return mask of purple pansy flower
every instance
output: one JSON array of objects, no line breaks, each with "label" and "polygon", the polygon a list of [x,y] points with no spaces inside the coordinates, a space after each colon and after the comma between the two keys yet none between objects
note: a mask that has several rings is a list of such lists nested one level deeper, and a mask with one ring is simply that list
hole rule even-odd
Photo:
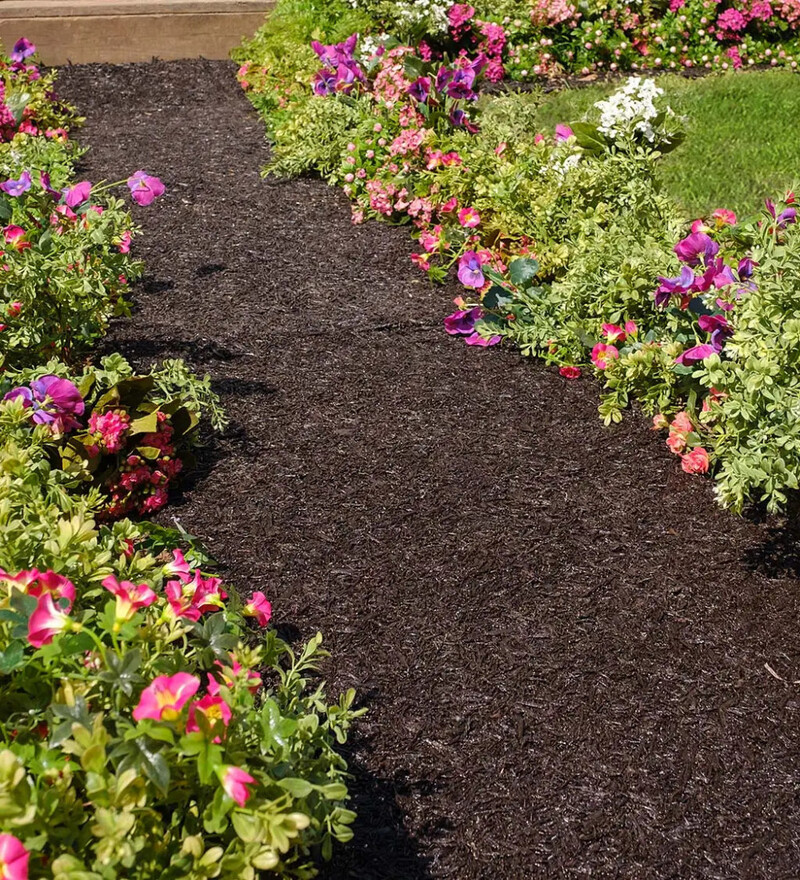
[{"label": "purple pansy flower", "polygon": [[159,178],[148,175],[144,170],[138,170],[126,181],[133,199],[139,206],[147,206],[151,204],[155,198],[164,194],[165,190],[165,186]]},{"label": "purple pansy flower", "polygon": [[412,98],[423,104],[427,102],[431,88],[431,81],[429,77],[420,77],[409,87],[408,91]]},{"label": "purple pansy flower", "polygon": [[797,213],[795,208],[789,207],[776,216],[776,211],[774,203],[770,199],[766,199],[765,202],[767,208],[772,217],[777,220],[778,227],[783,228],[787,225],[795,223]]},{"label": "purple pansy flower", "polygon": [[34,423],[50,425],[53,430],[60,433],[79,427],[79,423],[75,417],[83,414],[85,405],[79,390],[71,381],[52,375],[47,375],[39,379],[32,381],[29,386],[23,386],[13,389],[5,395],[4,400],[21,400],[24,407],[33,409],[31,419]]},{"label": "purple pansy flower", "polygon": [[89,181],[83,181],[73,186],[63,190],[64,202],[69,208],[73,209],[87,201],[91,193],[92,185]]},{"label": "purple pansy flower", "polygon": [[691,233],[691,234],[676,244],[674,250],[679,259],[690,266],[698,266],[702,259],[707,262],[710,258],[715,257],[719,250],[719,245],[705,233],[701,232]]},{"label": "purple pansy flower", "polygon": [[60,200],[62,193],[52,188],[49,173],[39,171],[41,172],[39,178],[42,189],[56,201]]},{"label": "purple pansy flower", "polygon": [[453,77],[453,72],[442,65],[437,73],[435,83],[437,92],[442,92],[452,79]]},{"label": "purple pansy flower", "polygon": [[321,60],[323,64],[335,70],[341,64],[355,61],[353,54],[358,40],[358,34],[354,32],[346,41],[337,44],[325,45],[316,40],[312,41],[311,46],[313,50]]},{"label": "purple pansy flower", "polygon": [[21,62],[35,53],[36,49],[35,45],[25,38],[23,37],[16,42],[10,55],[11,60],[15,62]]},{"label": "purple pansy flower", "polygon": [[462,69],[459,68],[454,71],[447,85],[447,94],[452,98],[457,100],[460,99],[470,100],[475,99],[476,95],[472,87],[475,81],[476,75],[474,70],[470,68]]},{"label": "purple pansy flower", "polygon": [[465,111],[461,109],[456,109],[451,112],[450,119],[451,124],[455,127],[464,127],[469,133],[474,134],[480,131],[480,127],[476,124],[470,121]]},{"label": "purple pansy flower", "polygon": [[478,289],[482,288],[485,283],[485,277],[482,271],[482,264],[476,252],[471,250],[464,253],[459,261],[458,276],[459,281],[466,287]]},{"label": "purple pansy flower", "polygon": [[474,332],[476,321],[480,319],[483,315],[483,311],[481,307],[477,306],[469,310],[459,310],[447,316],[444,320],[445,330],[450,335],[468,335]]},{"label": "purple pansy flower", "polygon": [[752,275],[757,264],[750,258],[744,258],[739,262],[737,271],[740,279],[743,280],[749,279]]},{"label": "purple pansy flower", "polygon": [[323,97],[335,94],[337,78],[336,73],[326,68],[324,68],[315,75],[312,86],[314,94]]},{"label": "purple pansy flower", "polygon": [[28,171],[24,171],[18,180],[10,179],[0,185],[0,188],[9,195],[13,197],[18,197],[31,188],[31,176]]},{"label": "purple pansy flower", "polygon": [[656,306],[661,307],[666,305],[674,294],[683,295],[692,289],[695,282],[695,277],[694,273],[688,266],[684,266],[679,276],[675,278],[667,278],[660,275],[658,279],[660,284],[654,295],[655,302]]},{"label": "purple pansy flower", "polygon": [[701,315],[698,320],[698,325],[703,331],[711,334],[711,344],[717,352],[721,351],[728,340],[733,334],[733,329],[723,315]]}]

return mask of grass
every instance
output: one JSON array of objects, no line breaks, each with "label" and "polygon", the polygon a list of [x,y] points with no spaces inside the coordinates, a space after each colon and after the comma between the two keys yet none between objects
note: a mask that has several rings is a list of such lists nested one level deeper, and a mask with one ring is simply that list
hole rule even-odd
[{"label": "grass", "polygon": [[[782,193],[800,177],[800,142],[795,127],[800,116],[800,79],[794,73],[783,71],[760,71],[689,79],[676,76],[661,76],[658,80],[670,105],[677,114],[685,118],[686,141],[662,161],[661,174],[665,187],[691,216],[699,216],[719,207],[730,208],[743,215],[752,214],[762,205],[764,198]],[[541,125],[552,128],[557,122],[577,121],[591,112],[593,103],[612,92],[616,86],[605,84],[558,92],[548,96],[537,117]]]}]

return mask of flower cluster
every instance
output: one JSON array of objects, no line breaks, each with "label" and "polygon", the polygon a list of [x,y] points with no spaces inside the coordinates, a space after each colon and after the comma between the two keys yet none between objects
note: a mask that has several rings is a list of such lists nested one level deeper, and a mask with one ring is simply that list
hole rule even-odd
[{"label": "flower cluster", "polygon": [[656,86],[654,80],[632,77],[605,101],[596,102],[595,106],[600,110],[599,132],[613,140],[621,136],[631,136],[638,132],[652,143],[656,137],[654,123],[660,112],[655,105],[656,99],[663,94],[663,90]]}]

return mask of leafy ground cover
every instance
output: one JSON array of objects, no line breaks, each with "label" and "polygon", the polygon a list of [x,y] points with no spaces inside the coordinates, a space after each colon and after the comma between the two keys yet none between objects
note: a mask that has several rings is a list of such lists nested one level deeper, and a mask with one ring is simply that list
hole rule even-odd
[{"label": "leafy ground cover", "polygon": [[39,70],[32,45],[23,39],[0,64],[0,216],[3,245],[0,287],[0,646],[0,874],[9,879],[97,880],[129,875],[139,878],[253,877],[260,872],[297,877],[313,877],[315,856],[329,855],[334,840],[350,837],[344,761],[336,751],[354,717],[351,692],[330,706],[311,678],[322,655],[318,634],[295,652],[270,629],[271,604],[262,590],[239,596],[214,574],[211,561],[189,534],[127,517],[162,510],[179,475],[189,468],[201,418],[220,429],[226,421],[208,377],[197,378],[179,358],[165,361],[138,375],[119,353],[92,356],[113,318],[129,314],[128,286],[143,268],[130,254],[138,232],[121,191],[143,209],[166,193],[161,179],[138,169],[117,183],[94,183],[78,175],[83,152],[70,138],[77,114],[54,96],[54,76]]},{"label": "leafy ground cover", "polygon": [[[685,121],[686,139],[682,147],[665,157],[657,171],[667,191],[689,217],[707,216],[722,204],[741,215],[751,214],[767,194],[788,191],[795,180],[800,162],[800,146],[792,134],[793,122],[800,112],[800,93],[795,75],[777,71],[761,72],[753,71],[746,75],[710,77],[691,79],[675,76],[659,77],[658,83],[671,107]],[[591,113],[594,103],[608,97],[617,86],[606,84],[550,92],[544,101],[538,103],[537,122],[545,130],[554,130],[556,124],[566,119],[580,119]]]},{"label": "leafy ground cover", "polygon": [[709,483],[684,474],[646,422],[633,414],[606,429],[596,418],[597,383],[567,381],[555,370],[502,347],[479,352],[442,333],[443,302],[464,292],[453,277],[437,287],[408,260],[408,230],[377,223],[351,224],[348,199],[318,179],[260,179],[258,169],[269,158],[262,129],[224,63],[197,62],[65,69],[61,89],[86,112],[87,176],[99,179],[131,161],[160,171],[168,185],[167,198],[141,218],[146,276],[135,290],[136,320],[115,322],[110,341],[144,372],[159,358],[185,356],[195,368],[212,372],[233,425],[214,446],[200,450],[198,476],[166,512],[217,550],[227,580],[264,590],[274,602],[281,635],[325,632],[333,650],[325,672],[339,690],[357,685],[370,709],[353,742],[355,836],[324,873],[330,878],[519,878],[532,876],[791,877],[797,864],[796,721],[798,565],[794,533],[718,510]]}]

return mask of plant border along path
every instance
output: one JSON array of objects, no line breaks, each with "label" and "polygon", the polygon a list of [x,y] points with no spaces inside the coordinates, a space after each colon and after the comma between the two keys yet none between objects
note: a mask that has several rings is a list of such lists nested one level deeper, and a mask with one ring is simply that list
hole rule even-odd
[{"label": "plant border along path", "polygon": [[678,473],[661,439],[635,413],[611,429],[596,420],[597,388],[591,381],[567,382],[554,370],[499,349],[475,351],[441,333],[441,320],[457,287],[433,288],[408,262],[406,232],[373,223],[352,227],[346,197],[316,180],[274,182],[258,176],[267,156],[261,127],[224,62],[65,68],[59,88],[86,113],[87,174],[99,178],[122,166],[153,168],[165,180],[168,195],[142,219],[147,277],[137,290],[138,320],[121,323],[110,341],[139,365],[177,354],[214,376],[234,424],[222,441],[206,449],[197,478],[169,513],[216,549],[228,581],[244,589],[265,589],[280,611],[283,634],[326,633],[330,690],[355,686],[368,709],[350,753],[358,818],[354,843],[340,850],[326,875],[338,878],[504,878],[580,876],[656,878],[795,877],[798,863],[797,741],[798,605],[796,543],[774,524],[748,522],[716,508],[710,483]]}]

